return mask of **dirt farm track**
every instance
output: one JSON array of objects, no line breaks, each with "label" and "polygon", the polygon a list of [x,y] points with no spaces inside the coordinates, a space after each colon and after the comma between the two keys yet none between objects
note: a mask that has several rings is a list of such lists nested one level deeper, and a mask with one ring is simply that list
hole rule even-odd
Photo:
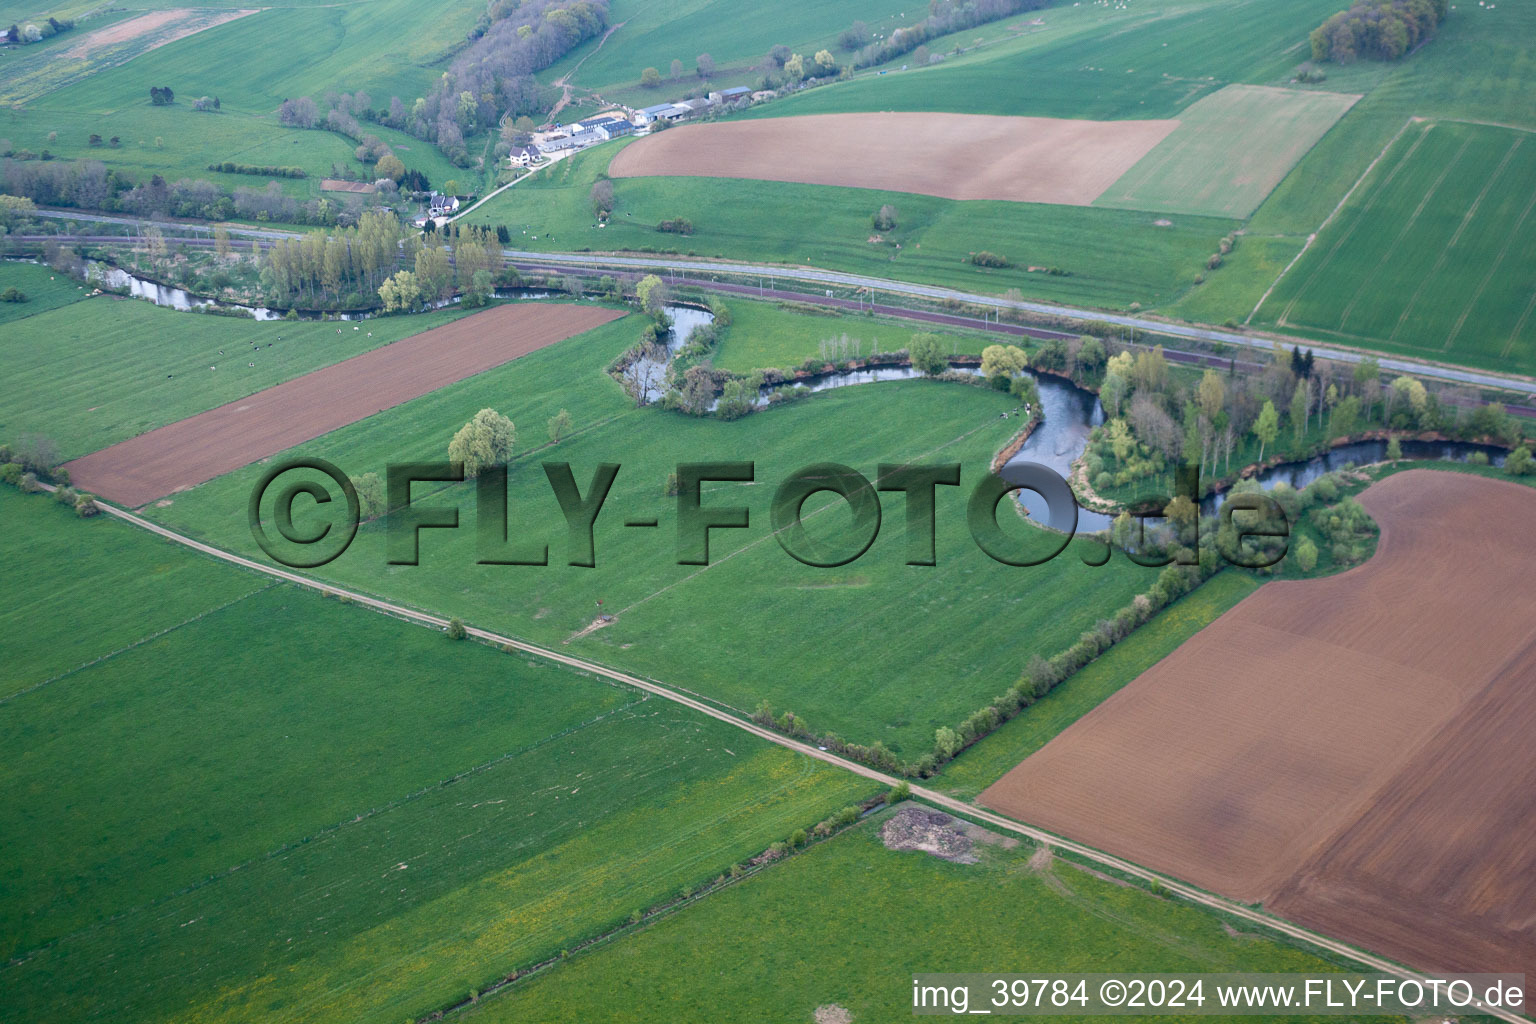
[{"label": "dirt farm track", "polygon": [[634,142],[616,154],[608,169],[614,178],[675,175],[753,179],[910,192],[960,200],[987,199],[1074,205],[1089,205],[1179,125],[1175,120],[1133,120],[1110,122],[1029,117],[889,112],[817,115],[679,126]]},{"label": "dirt farm track", "polygon": [[1536,610],[1535,491],[1511,482],[1414,469],[1371,486],[1359,499],[1382,526],[1381,546],[1368,564],[1329,579],[1269,583],[1053,740],[982,794],[981,803],[1244,902],[1259,902],[1295,921],[1424,970],[1536,972]]},{"label": "dirt farm track", "polygon": [[192,417],[161,427],[66,464],[73,482],[82,489],[130,508],[174,492],[183,490],[336,429],[622,316],[620,311],[575,305],[525,303],[501,306],[373,350]]}]

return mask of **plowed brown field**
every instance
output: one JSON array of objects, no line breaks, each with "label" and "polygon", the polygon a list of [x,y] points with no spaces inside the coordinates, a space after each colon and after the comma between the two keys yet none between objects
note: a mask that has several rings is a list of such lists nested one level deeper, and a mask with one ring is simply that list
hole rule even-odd
[{"label": "plowed brown field", "polygon": [[1044,118],[895,112],[822,115],[685,125],[640,140],[619,151],[608,168],[612,177],[695,176],[754,179],[910,192],[960,200],[989,199],[1087,206],[1178,125],[1177,120],[1099,121]]},{"label": "plowed brown field", "polygon": [[1325,580],[1269,583],[1018,766],[981,795],[983,804],[1243,901],[1264,903],[1292,919],[1421,968],[1536,973],[1536,626],[1536,491],[1512,483],[1427,470],[1400,473],[1370,487],[1360,500],[1383,527],[1378,553],[1365,566]]},{"label": "plowed brown field", "polygon": [[146,433],[68,463],[72,481],[82,489],[131,508],[187,488],[622,316],[622,312],[590,306],[528,303],[501,306],[382,347],[189,418]]}]

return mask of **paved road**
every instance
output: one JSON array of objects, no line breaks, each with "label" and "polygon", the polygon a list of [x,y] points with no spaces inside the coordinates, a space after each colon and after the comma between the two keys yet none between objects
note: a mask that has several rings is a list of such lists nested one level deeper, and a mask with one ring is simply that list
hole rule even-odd
[{"label": "paved road", "polygon": [[[1188,901],[1243,920],[1335,954],[1370,970],[1422,981],[1423,975],[1275,916],[1204,891],[1116,857],[1013,820],[926,787],[912,786],[912,794],[924,801],[1084,859],[1108,869],[1158,885]],[[479,628],[468,627],[468,635],[498,646],[507,646],[570,668],[630,686],[686,707],[770,742],[887,786],[897,785],[897,778],[744,720],[661,684]],[[436,629],[447,629],[449,620],[333,586],[287,570],[262,564],[171,531],[122,509],[100,502],[103,512],[183,546],[270,577],[312,589],[343,596],[365,608]],[[1492,1008],[1488,1012],[1512,1024],[1531,1024],[1524,1017]]]},{"label": "paved road", "polygon": [[1536,395],[1536,381],[1528,377],[1481,372],[1414,360],[1375,356],[1357,351],[1319,345],[1308,339],[1277,335],[1253,335],[1094,310],[1003,298],[942,288],[810,268],[741,263],[581,254],[554,254],[505,249],[504,255],[512,260],[561,265],[605,266],[708,276],[721,274],[806,281],[999,308],[1014,309],[1086,322],[1108,323],[1170,336],[1270,351],[1274,340],[1311,349],[1320,358],[1354,364],[1368,357],[1378,358],[1383,369],[1462,384],[1503,389]]},{"label": "paved road", "polygon": [[[1014,309],[1086,322],[1108,323],[1165,335],[1213,343],[1221,343],[1269,352],[1274,342],[1311,349],[1317,357],[1352,364],[1376,357],[1384,370],[1461,384],[1506,390],[1536,396],[1536,380],[1526,376],[1491,373],[1316,344],[1309,339],[1283,335],[1254,335],[1089,309],[1026,301],[812,268],[749,263],[590,254],[545,253],[507,249],[502,254],[513,263],[574,267],[610,267],[684,274],[754,276],[767,280],[797,280],[940,300],[950,300],[1001,309]],[[133,218],[38,209],[37,216],[89,222],[135,225],[149,222]],[[298,237],[298,232],[229,225],[230,234],[264,238]],[[207,233],[207,224],[165,220],[151,222],[160,226]]]}]

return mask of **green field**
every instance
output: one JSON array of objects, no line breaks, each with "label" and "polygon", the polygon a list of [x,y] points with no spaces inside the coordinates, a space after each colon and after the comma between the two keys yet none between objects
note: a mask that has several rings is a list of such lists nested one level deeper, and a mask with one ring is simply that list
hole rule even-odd
[{"label": "green field", "polygon": [[1329,337],[1377,344],[1392,351],[1498,369],[1529,372],[1536,367],[1536,300],[1527,271],[1536,261],[1536,201],[1529,186],[1536,172],[1536,134],[1503,128],[1428,121],[1408,129],[1297,265],[1283,278],[1255,317],[1261,323],[1317,329]]},{"label": "green field", "polygon": [[[298,165],[310,172],[308,180],[281,179],[284,189],[296,195],[318,195],[319,180],[335,163],[356,168],[351,140],[329,132],[296,130],[278,123],[275,110],[286,97],[367,90],[376,109],[398,93],[408,104],[438,77],[433,65],[473,26],[480,7],[465,2],[426,6],[400,0],[368,0],[364,3],[270,8],[162,46],[119,66],[97,68],[87,76],[65,82],[52,79],[79,68],[41,67],[37,86],[0,126],[0,134],[19,149],[51,150],[57,157],[99,159],[145,178],[156,172],[171,180],[184,177],[211,180],[225,188],[266,186],[266,178],[208,172],[210,162],[233,161],[256,165]],[[365,127],[393,145],[406,166],[424,171],[436,185],[455,177],[473,181],[475,173],[453,168],[432,145],[375,125]],[[171,85],[178,99],[172,106],[151,106],[149,87]],[[193,112],[190,102],[201,95],[219,96],[220,112]],[[89,147],[91,133],[123,140],[119,149]],[[28,60],[25,48],[7,60]]]},{"label": "green field", "polygon": [[118,39],[106,39],[100,30],[139,18],[144,12],[123,16],[92,17],[78,22],[76,28],[37,43],[0,51],[1,86],[0,99],[10,103],[25,103],[109,68],[122,65],[179,36],[205,30],[228,18],[228,10],[203,9],[187,11],[167,23],[149,25],[142,21],[122,27]]},{"label": "green field", "polygon": [[1240,218],[1250,215],[1307,151],[1334,125],[1358,97],[1336,93],[1234,85],[1205,96],[1178,114],[1180,125],[1094,202],[1098,206]]},{"label": "green field", "polygon": [[[545,537],[551,546],[549,567],[477,565],[472,485],[455,486],[432,502],[460,504],[465,529],[424,534],[420,567],[386,566],[384,524],[365,525],[347,554],[317,572],[336,581],[664,680],[749,712],[763,699],[859,742],[881,740],[912,757],[927,751],[937,725],[955,723],[1012,683],[1032,653],[1053,654],[1151,584],[1156,572],[1122,561],[1090,569],[1070,553],[1044,566],[1014,569],[992,561],[975,546],[963,521],[967,489],[1018,426],[999,417],[1016,402],[995,390],[919,380],[842,389],[730,423],[634,407],[598,368],[633,340],[638,324],[632,319],[605,326],[317,439],[299,450],[331,460],[353,476],[411,458],[441,458],[449,436],[478,409],[493,406],[517,423],[520,441],[512,472],[513,536]],[[872,475],[878,462],[961,461],[966,485],[939,493],[937,567],[907,567],[901,496],[888,495],[881,537],[864,557],[839,569],[816,569],[798,564],[774,541],[766,522],[773,489],[795,469],[830,458]],[[755,460],[756,485],[713,484],[707,502],[750,506],[751,529],[714,531],[709,568],[676,564],[675,499],[664,497],[663,482],[678,463],[712,459]],[[176,496],[171,506],[148,511],[160,521],[225,547],[256,552],[242,512],[260,467],[249,467]],[[567,460],[584,488],[596,462],[619,462],[622,467],[596,529],[597,569],[568,567],[566,533],[538,462]],[[546,446],[545,421],[563,406],[572,412],[578,432],[553,449]],[[816,538],[832,543],[852,522],[841,503],[816,522]],[[662,527],[653,533],[626,529],[624,520],[654,514]],[[1020,523],[1021,541],[1040,551],[1054,543]],[[576,638],[601,612],[616,615],[616,623]]]},{"label": "green field", "polygon": [[[1172,225],[1158,226],[1156,213],[993,201],[955,201],[905,193],[773,182],[704,178],[662,177],[614,180],[616,207],[610,224],[599,229],[591,213],[589,191],[617,148],[604,146],[562,162],[499,195],[470,216],[475,223],[509,226],[515,247],[536,250],[653,250],[757,261],[805,265],[996,294],[1015,287],[1031,298],[1123,309],[1134,301],[1148,307],[1172,300],[1204,262],[1221,238],[1239,225],[1228,218],[1179,217]],[[896,205],[901,218],[897,229],[872,242],[871,216],[884,204]],[[980,269],[964,261],[968,254],[983,249],[1004,255],[1016,265],[1008,269]],[[691,220],[696,233],[685,237],[657,232],[658,222],[680,216]]]},{"label": "green field", "polygon": [[[821,341],[847,335],[858,347],[858,354],[866,357],[877,351],[888,352],[906,348],[913,334],[927,330],[925,325],[900,320],[836,313],[820,316],[770,303],[729,299],[733,323],[711,361],[715,367],[743,373],[756,369],[797,367],[807,359],[821,356]],[[957,335],[966,339],[959,350],[978,354],[985,345],[997,343],[998,339],[978,332]]]},{"label": "green field", "polygon": [[[49,505],[42,496],[26,500],[10,487],[0,488],[0,502],[8,527],[0,541],[12,557],[2,585],[7,599],[0,607],[0,628],[6,638],[4,670],[0,698],[9,709],[16,695],[70,675],[145,639],[179,627],[207,610],[241,600],[266,585],[260,577],[227,569],[103,520],[74,521],[71,511]],[[82,555],[90,570],[66,575],[57,571]],[[80,622],[91,622],[91,630],[81,631]]]},{"label": "green field", "polygon": [[[1388,65],[1368,60],[1345,66],[1329,65],[1323,89],[1366,94],[1309,153],[1251,217],[1244,239],[1222,268],[1168,310],[1173,314],[1207,322],[1244,321],[1309,235],[1316,232],[1367,168],[1414,119],[1484,121],[1536,130],[1530,102],[1536,67],[1525,41],[1536,29],[1536,7],[1504,4],[1491,7],[1459,4],[1440,27],[1434,40],[1403,60]],[[1342,268],[1343,277],[1367,275],[1384,256],[1380,250],[1366,253],[1358,266]],[[1487,273],[1498,249],[1478,255],[1469,273]],[[1378,337],[1351,343],[1400,351]],[[1485,179],[1492,165],[1474,175]],[[1297,326],[1297,334],[1312,330]]]},{"label": "green field", "polygon": [[[394,618],[203,555],[106,515],[85,520],[45,496],[0,489],[0,1022],[419,1022],[468,999],[465,1021],[776,1021],[839,1024],[906,1020],[916,971],[1333,971],[1341,966],[1228,918],[997,835],[969,865],[883,847],[886,811],[782,859],[751,862],[773,844],[878,794],[881,785],[616,681]],[[1444,362],[1536,373],[1536,49],[1536,5],[1455,4],[1436,37],[1398,62],[1326,65],[1326,82],[1293,84],[1309,34],[1342,0],[1099,0],[1051,5],[930,41],[927,67],[911,56],[757,106],[743,116],[902,111],[1182,122],[1090,207],[988,202],[789,183],[677,177],[615,179],[612,218],[598,226],[590,193],[624,140],[556,162],[468,218],[509,229],[515,250],[653,253],[808,266],[990,294],[1254,326]],[[986,387],[923,379],[832,389],[729,421],[636,405],[603,369],[635,343],[649,319],[636,312],[154,503],[142,514],[168,528],[269,565],[246,518],[253,485],[274,463],[296,454],[329,460],[352,478],[406,461],[444,461],[450,436],[484,407],[516,422],[507,549],[483,550],[475,482],[417,484],[416,507],[459,510],[458,528],[420,530],[420,565],[389,564],[392,516],[365,522],[343,557],[306,576],[657,681],[741,717],[765,704],[853,744],[880,743],[908,763],[1015,682],[1034,654],[1049,658],[1154,585],[1159,573],[1080,540],[1044,566],[1006,567],[983,554],[964,522],[971,487],[1020,426],[1018,399]],[[0,24],[91,14],[76,30],[32,47],[0,47],[0,141],[61,161],[96,159],[142,183],[152,175],[262,189],[265,177],[209,172],[209,162],[303,166],[309,177],[278,181],[286,195],[311,200],[334,165],[359,171],[353,139],[278,123],[284,98],[367,91],[373,109],[427,94],[466,44],[486,2],[288,0],[157,48],[147,35],[80,56],[87,34],[180,3],[0,0]],[[0,283],[31,298],[0,306],[0,443],[43,433],[70,459],[459,318],[460,310],[342,323],[249,320],[181,313],[106,295],[39,265],[0,261]],[[928,15],[923,4],[610,0],[609,28],[537,75],[574,91],[559,120],[760,80],[764,51],[783,43],[810,59],[856,19],[881,38]],[[1228,569],[1178,601],[950,762],[927,784],[968,801],[1260,587],[1258,576]],[[874,477],[882,463],[961,463],[963,487],[937,488],[936,566],[911,566],[905,496],[882,492],[879,537],[852,563],[822,569],[795,562],[769,524],[775,488],[797,470],[832,460]],[[732,372],[796,366],[845,334],[861,356],[904,348],[926,324],[727,297],[733,322],[705,363]],[[707,566],[680,563],[679,499],[666,493],[669,472],[695,461],[752,461],[753,482],[705,484],[705,507],[750,509],[750,528],[713,530]],[[584,494],[599,463],[621,466],[595,528],[596,569],[569,565],[574,546],[544,470],[567,462]],[[469,193],[497,177],[493,132],[468,139],[468,169],[406,134],[366,123],[408,166]],[[812,544],[845,552],[856,527],[847,507],[822,492],[803,504]],[[1039,558],[1057,543],[1000,505],[1010,543]],[[206,0],[185,16],[204,25],[245,0]],[[335,509],[301,499],[293,512],[301,533]],[[1319,441],[1321,425],[1269,443],[1267,455]],[[1259,441],[1244,435],[1229,461],[1254,462]],[[484,999],[478,994],[537,964],[540,972]],[[563,409],[574,425],[557,444],[546,423]],[[889,203],[899,223],[876,234],[870,216]],[[985,249],[1013,264],[985,270],[966,258]],[[998,339],[949,331],[963,353]],[[493,103],[509,67],[483,69]],[[149,87],[169,85],[177,103],[151,106]],[[507,564],[546,544],[548,565]],[[678,216],[693,223],[686,237],[656,230]],[[719,69],[707,82],[693,72],[704,51]],[[191,110],[203,94],[221,98],[219,113]]]},{"label": "green field", "polygon": [[[0,324],[11,325],[18,321],[79,301],[88,295],[88,289],[78,281],[56,272],[45,266],[9,260],[0,261],[0,292],[14,287],[26,295],[28,301],[15,303],[7,302],[0,303]],[[7,326],[7,337],[23,328],[19,326]],[[0,347],[6,343],[0,340]]]},{"label": "green field", "polygon": [[1213,916],[1057,861],[1036,864],[1030,847],[975,846],[981,859],[975,865],[947,862],[925,853],[884,849],[875,819],[642,930],[639,934],[497,994],[467,1016],[478,1024],[587,1021],[811,1022],[819,1006],[840,1005],[860,1024],[911,1019],[913,974],[931,972],[1320,972],[1341,968],[1259,934],[1235,931]]},{"label": "green field", "polygon": [[[0,910],[0,1013],[7,1019],[82,1019],[379,1020],[421,1015],[716,874],[870,791],[869,784],[644,695],[387,618],[213,562],[111,520],[82,521],[47,500],[0,491],[9,572],[1,588],[8,636],[41,628],[42,636],[22,646],[17,681],[46,683],[4,698],[0,727],[0,863],[6,864]],[[38,588],[53,590],[67,609],[36,600]],[[74,630],[29,619],[68,619]]]},{"label": "green field", "polygon": [[[85,15],[91,15],[90,19],[78,21],[77,31],[84,31],[109,23],[113,14],[121,14],[121,10],[106,12],[93,0],[60,0],[50,3],[37,0],[0,0],[0,19],[9,22],[40,22],[50,15],[80,19]],[[133,12],[142,12],[183,7],[182,0],[136,0]],[[242,0],[200,0],[197,6],[201,9],[241,9],[246,6]],[[289,0],[289,2],[271,6],[307,6],[314,0]],[[58,38],[69,39],[68,33]]]},{"label": "green field", "polygon": [[360,325],[317,322],[257,321],[174,311],[143,301],[103,295],[11,323],[0,338],[0,358],[9,370],[0,384],[0,435],[11,440],[21,433],[38,432],[56,439],[65,458],[77,457],[154,428],[234,400],[308,372],[464,316],[458,309],[418,315],[380,318]]},{"label": "green field", "polygon": [[[1019,17],[1019,36],[988,45],[930,68],[878,75],[867,71],[852,82],[821,87],[753,109],[752,116],[895,110],[1104,119],[1176,117],[1194,101],[1232,82],[1282,85],[1304,58],[1306,34],[1337,8],[1337,0],[1310,0],[1281,4],[1252,0],[1198,0],[1145,7],[1091,4],[1054,6]],[[987,33],[984,27],[957,35],[963,46]],[[1044,28],[1030,28],[1026,23],[1043,18]]]},{"label": "green field", "polygon": [[[594,41],[572,52],[539,76],[552,82],[569,74],[572,84],[639,107],[681,96],[686,89],[752,80],[751,66],[759,63],[772,45],[785,44],[809,57],[822,48],[836,49],[835,37],[856,20],[866,21],[873,31],[888,31],[901,25],[900,11],[914,17],[916,9],[893,0],[853,0],[835,4],[798,0],[745,6],[720,0],[612,0],[608,24],[615,27],[600,49]],[[717,67],[715,79],[705,85],[696,75],[695,58],[703,52],[712,55]],[[649,65],[660,69],[665,81],[655,90],[642,90],[638,85],[642,70]],[[666,80],[672,59],[682,60],[686,74],[676,83]]]}]

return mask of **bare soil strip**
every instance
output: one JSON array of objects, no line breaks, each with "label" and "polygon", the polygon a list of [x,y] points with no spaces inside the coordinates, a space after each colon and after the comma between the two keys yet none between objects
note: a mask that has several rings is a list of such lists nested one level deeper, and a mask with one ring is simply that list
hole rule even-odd
[{"label": "bare soil strip", "polygon": [[502,306],[393,343],[184,420],[157,429],[68,463],[72,481],[80,488],[126,506],[135,508],[161,496],[185,489],[622,316],[622,312],[597,307],[532,303]]},{"label": "bare soil strip", "polygon": [[959,200],[989,199],[1088,206],[1178,125],[1176,120],[1098,121],[1024,117],[888,112],[818,115],[680,126],[635,142],[616,154],[608,169],[614,177],[697,176],[767,180],[917,193]]},{"label": "bare soil strip", "polygon": [[[251,8],[214,12],[192,9],[171,9],[152,12],[91,32],[73,45],[62,56],[86,60],[103,48],[153,34],[156,35],[142,53],[204,30],[258,12],[262,8]],[[176,26],[168,31],[161,31],[169,26]]]},{"label": "bare soil strip", "polygon": [[1536,764],[1528,744],[1536,718],[1536,587],[1536,552],[1522,541],[1536,529],[1536,493],[1513,483],[1431,471],[1409,471],[1372,485],[1360,499],[1383,527],[1379,551],[1367,565],[1325,580],[1269,583],[980,794],[982,803],[1237,899],[1270,905],[1290,917],[1422,968],[1536,972]]}]

